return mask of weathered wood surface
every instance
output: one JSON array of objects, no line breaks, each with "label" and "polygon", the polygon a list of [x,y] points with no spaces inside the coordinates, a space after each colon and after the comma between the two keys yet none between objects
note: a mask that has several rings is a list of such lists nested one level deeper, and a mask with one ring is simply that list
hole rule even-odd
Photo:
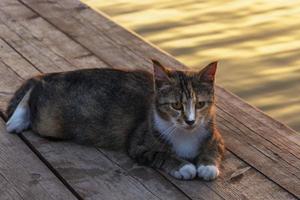
[{"label": "weathered wood surface", "polygon": [[[229,151],[223,164],[221,177],[216,181],[212,182],[194,181],[178,181],[163,173],[134,164],[126,155],[64,142],[53,142],[40,138],[29,132],[23,133],[23,138],[58,175],[66,183],[76,192],[77,197],[87,199],[297,199],[300,195],[299,176],[299,150],[300,140],[298,134],[267,116],[221,88],[217,88],[218,121]],[[173,58],[159,50],[135,35],[116,24],[103,15],[97,13],[75,0],[19,0],[0,0],[0,70],[1,74],[0,85],[0,108],[4,108],[7,100],[24,79],[32,75],[47,72],[74,70],[79,68],[108,67],[142,68],[147,70],[151,70],[150,58],[158,59],[167,66],[179,68],[185,67]]]},{"label": "weathered wood surface", "polygon": [[17,135],[9,135],[5,130],[5,125],[4,121],[0,119],[0,200],[9,199],[26,199],[39,200],[43,199],[56,200],[76,199],[75,197],[68,189],[44,164]]}]

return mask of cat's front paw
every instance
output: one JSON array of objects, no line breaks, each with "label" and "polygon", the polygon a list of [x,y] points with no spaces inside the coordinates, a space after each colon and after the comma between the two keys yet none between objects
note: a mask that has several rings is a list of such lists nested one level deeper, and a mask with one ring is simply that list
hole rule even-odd
[{"label": "cat's front paw", "polygon": [[214,165],[199,165],[197,169],[197,173],[198,177],[208,181],[211,180],[213,180],[217,178],[220,172],[219,171],[218,167]]},{"label": "cat's front paw", "polygon": [[191,164],[186,164],[184,165],[177,170],[174,170],[169,173],[174,177],[178,179],[189,180],[194,179],[196,177],[197,173],[195,165]]}]

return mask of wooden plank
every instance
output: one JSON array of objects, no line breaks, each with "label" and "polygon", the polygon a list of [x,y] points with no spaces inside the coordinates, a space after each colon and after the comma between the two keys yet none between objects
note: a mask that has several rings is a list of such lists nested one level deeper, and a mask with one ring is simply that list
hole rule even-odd
[{"label": "wooden plank", "polygon": [[[216,180],[211,182],[206,182],[205,184],[219,195],[219,198],[231,200],[232,199],[258,199],[263,200],[267,199],[271,200],[276,199],[298,199],[289,193],[284,191],[281,187],[269,180],[263,175],[257,172],[257,170],[253,168],[246,163],[241,160],[237,159],[237,157],[230,152],[226,152],[225,157],[221,169],[221,173],[220,177]],[[184,182],[172,179],[169,179],[184,191],[189,193],[190,197],[193,199],[198,199],[202,194],[201,189],[198,181]],[[209,196],[203,199],[216,199]]]},{"label": "wooden plank", "polygon": [[[126,155],[124,153],[108,151],[103,149],[99,149],[103,154],[107,156],[108,159],[115,163],[130,174],[136,179],[143,183],[147,183],[147,187],[151,189],[154,193],[159,194],[162,192],[161,187],[157,187],[157,182],[153,180],[153,174],[159,178],[156,178],[160,183],[163,179],[163,183],[171,177],[161,172],[162,176],[158,175],[156,170],[144,166],[140,166],[133,161]],[[186,196],[191,199],[199,199],[203,200],[208,199],[220,200],[222,199],[219,194],[215,192],[210,188],[203,182],[199,181],[195,181],[197,185],[194,190],[197,195],[190,194],[183,191]],[[170,192],[163,198],[169,199],[174,196]],[[190,186],[188,182],[184,181],[183,182],[186,186]],[[171,182],[167,181],[169,185]],[[172,184],[176,183],[171,181]],[[161,195],[157,195],[162,198]],[[182,190],[181,186],[179,189]]]},{"label": "wooden plank", "polygon": [[[210,182],[205,182],[197,180],[189,181],[182,181],[171,178],[165,173],[161,172],[165,177],[182,190],[192,199],[271,199],[269,200],[280,199],[284,200],[289,199],[296,199],[295,197],[282,189],[274,183],[268,180],[261,174],[244,162],[240,160],[230,152],[226,152],[224,163],[222,165],[221,175],[216,181]],[[124,168],[130,171],[133,164],[127,157],[116,153],[100,150],[105,152],[109,158]],[[142,182],[145,178],[144,172],[150,169],[145,168],[139,168],[140,172],[134,174],[135,177],[140,178]],[[243,173],[238,173],[244,169],[248,169]]]},{"label": "wooden plank", "polygon": [[[70,14],[69,10],[64,9],[59,3],[60,2],[51,1],[51,3],[47,2],[42,2],[34,4],[30,4],[33,2],[29,1],[23,1],[27,5],[34,9],[34,10],[40,14],[54,25],[58,27],[59,29],[64,31],[68,35],[77,41],[91,50],[93,50],[95,46],[89,47],[89,43],[85,41],[87,40],[79,39],[82,35],[83,29],[79,28],[71,29],[71,27],[66,28],[62,26],[61,22],[58,21],[58,18],[55,18],[55,15],[66,18],[73,23],[70,24],[75,25],[76,20],[78,21],[79,19],[74,16]],[[146,47],[140,48],[140,52],[135,54],[140,56],[141,52],[146,57],[149,55],[149,52],[159,52],[149,45],[148,47],[146,44]],[[100,34],[101,40],[97,40],[97,38],[91,38],[95,39],[94,43],[100,45],[102,44],[98,41],[104,41],[102,40],[113,42],[112,37],[117,38],[111,33],[109,34],[110,38],[106,35]],[[111,55],[103,54],[99,51],[95,51],[95,54],[105,60],[111,65],[113,65],[112,57]],[[86,31],[86,35],[89,35],[90,32],[94,34],[96,29],[91,26],[86,19],[80,18],[80,23],[85,22],[90,26],[84,26]],[[125,37],[122,44],[128,48],[130,48],[132,52],[137,51],[138,45],[131,44],[129,47],[127,41]],[[120,57],[122,63],[133,63],[132,58],[128,57]],[[177,63],[174,59],[170,58],[168,60],[169,63],[174,63],[174,67]],[[77,11],[86,10],[81,8],[83,7],[78,7]],[[44,14],[45,9],[51,12]],[[137,63],[141,62],[138,60],[133,60]],[[120,45],[121,40],[118,40],[118,45]],[[118,36],[122,35],[120,31]],[[102,24],[104,28],[106,24]],[[110,48],[118,48],[113,46]],[[138,66],[142,66],[142,62],[141,64]],[[254,163],[254,165],[260,163]],[[51,15],[49,13],[53,12]],[[72,32],[69,31],[72,30]]]},{"label": "wooden plank", "polygon": [[[265,125],[263,121],[259,121],[253,116],[246,114],[242,107],[238,107],[228,108],[228,102],[231,98],[227,98],[226,103],[222,102],[225,99],[219,101],[218,120],[219,124],[226,142],[226,146],[237,155],[277,183],[296,196],[300,198],[300,167],[299,152],[300,148],[294,142],[279,134],[276,137],[276,129],[271,127],[267,129],[269,125]],[[232,100],[230,105],[234,105],[234,101]],[[298,136],[293,135],[293,139]],[[292,134],[291,130],[290,132],[286,134]],[[270,137],[271,134],[274,138]]]},{"label": "wooden plank", "polygon": [[0,63],[1,64],[0,71],[1,76],[0,81],[1,88],[0,91],[5,95],[10,95],[17,89],[19,84],[22,82],[22,78],[21,78],[12,70],[5,64],[1,61],[3,60],[1,58]]},{"label": "wooden plank", "polygon": [[6,107],[7,107],[7,103],[13,94],[14,93],[8,92],[9,93],[0,91],[0,118],[1,116],[1,112],[3,113]]},{"label": "wooden plank", "polygon": [[[79,145],[69,142],[50,142],[43,138],[37,136],[30,132],[25,132],[24,136],[43,156],[68,182],[79,194],[83,199],[169,199],[188,199],[186,196],[174,188],[171,184],[161,177],[155,172],[149,168],[145,168],[131,163],[129,158],[127,158],[127,162],[130,166],[130,170],[128,170],[117,163],[113,162],[101,152],[96,149],[96,148]],[[122,160],[127,156],[119,154]]]},{"label": "wooden plank", "polygon": [[121,46],[125,46],[132,50],[136,54],[141,57],[143,57],[147,60],[151,58],[159,60],[164,64],[173,68],[184,68],[185,66],[172,57],[172,56],[158,47],[146,41],[138,35],[130,30],[112,21],[105,13],[97,11],[97,12],[91,9],[87,6],[79,1],[71,0],[64,0],[63,3],[56,1],[64,10],[68,10],[72,15],[75,19],[88,23],[96,29],[97,31],[102,33],[108,38],[115,43]]},{"label": "wooden plank", "polygon": [[11,199],[18,200],[16,199],[31,200],[39,200],[43,199],[56,200],[77,199],[44,164],[38,158],[24,143],[18,136],[8,134],[5,130],[5,123],[0,118],[0,199]]},{"label": "wooden plank", "polygon": [[[282,148],[291,152],[296,151],[295,154],[299,158],[300,148],[299,150],[300,144],[300,136],[298,133],[287,126],[275,120],[264,113],[258,109],[244,102],[240,98],[233,94],[227,91],[222,88],[218,87],[217,92],[219,99],[220,108],[227,112],[233,116],[241,116],[237,118],[241,124],[245,124],[250,123],[252,127],[254,132],[255,132],[262,137],[272,142]],[[225,105],[228,101],[233,102],[225,107]],[[249,118],[253,118],[253,121],[247,122]],[[281,136],[279,138],[273,137],[275,135]],[[269,129],[275,130],[274,132],[270,132]],[[284,145],[289,145],[288,148]]]},{"label": "wooden plank", "polygon": [[[38,200],[43,199],[49,199],[53,200],[60,199],[64,200],[67,199],[77,199],[67,188],[48,168],[24,143],[18,136],[9,134],[5,130],[5,124],[1,118],[0,121],[0,199],[34,199]],[[13,71],[10,70],[0,61],[0,69],[1,79],[0,83],[2,92],[5,88],[6,91],[14,90],[17,85],[20,84],[20,80]]]},{"label": "wooden plank", "polygon": [[[13,49],[2,39],[0,39],[0,58],[3,63],[12,67],[11,69],[22,78],[29,78],[28,75],[30,74],[31,76],[40,74],[40,72],[38,69],[34,68],[27,62],[21,62],[19,61],[25,59]],[[22,65],[19,64],[22,63]]]},{"label": "wooden plank", "polygon": [[[21,83],[22,79],[18,77],[15,77],[15,75],[12,76],[10,75],[15,73],[19,76],[23,78],[28,78],[28,76],[33,76],[31,75],[39,74],[39,71],[32,67],[31,66],[28,62],[20,62],[23,58],[5,43],[4,40],[0,39],[0,59],[5,67],[0,68],[0,75],[3,76],[7,75],[9,77],[5,78],[0,77],[0,85],[7,86],[5,87],[1,87],[0,94],[0,111],[5,111],[6,106],[7,108],[7,103],[12,96],[18,85],[19,84]],[[7,69],[11,70],[11,73],[7,74]],[[11,68],[8,67],[7,68],[8,64]]]},{"label": "wooden plank", "polygon": [[[102,33],[97,30],[94,26],[89,23],[85,21],[77,20],[71,13],[60,7],[58,1],[39,1],[32,0],[28,1],[20,1],[27,5],[27,3],[34,4],[34,8],[31,4],[29,7],[33,9],[38,7],[39,14],[43,13],[42,17],[47,19],[50,23],[54,25],[76,41],[77,41],[83,46],[91,51],[105,62],[112,66],[116,67],[121,68],[125,67],[129,69],[136,68],[136,67],[143,68],[149,70],[151,66],[151,62],[142,57],[137,56],[132,50],[125,45],[120,45],[115,43],[108,38]],[[124,60],[128,60],[128,62],[124,62]]]},{"label": "wooden plank", "polygon": [[0,2],[0,22],[1,20],[0,36],[4,41],[16,51],[21,53],[23,57],[35,66],[37,66],[45,72],[50,72],[49,69],[52,71],[71,70],[75,68],[92,68],[97,66],[106,67],[105,63],[104,63],[86,49],[72,40],[66,35],[57,30],[50,24],[30,10],[18,2],[4,0]]},{"label": "wooden plank", "polygon": [[[43,71],[50,72],[49,69],[55,70],[56,71],[60,71],[62,70],[59,66],[54,63],[46,56],[42,54],[37,47],[33,46],[31,42],[24,39],[19,35],[18,35],[7,27],[3,22],[0,16],[0,35],[1,39],[5,41],[5,43],[6,43],[17,52],[20,52],[23,57],[29,62],[35,65],[35,66],[39,66]],[[0,14],[1,16],[1,11]]]}]

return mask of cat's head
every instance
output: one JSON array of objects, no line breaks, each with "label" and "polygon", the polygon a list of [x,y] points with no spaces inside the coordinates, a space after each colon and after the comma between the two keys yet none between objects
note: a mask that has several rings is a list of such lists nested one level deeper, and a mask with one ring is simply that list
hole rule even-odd
[{"label": "cat's head", "polygon": [[155,100],[155,114],[161,119],[172,124],[176,128],[188,130],[194,130],[201,126],[211,122],[212,117],[214,114],[214,90],[215,74],[217,66],[217,62],[214,62],[208,65],[200,71],[183,71],[171,70],[164,67],[157,61],[153,61],[155,85],[155,91],[156,95]]}]

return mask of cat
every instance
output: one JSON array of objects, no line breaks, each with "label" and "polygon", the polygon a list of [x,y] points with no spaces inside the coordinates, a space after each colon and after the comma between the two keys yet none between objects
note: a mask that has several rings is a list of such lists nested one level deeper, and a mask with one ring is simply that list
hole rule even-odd
[{"label": "cat", "polygon": [[66,72],[46,74],[34,77],[26,81],[16,92],[14,96],[10,101],[6,113],[8,120],[6,124],[8,132],[18,133],[30,128],[40,136],[55,139],[69,139],[82,144],[91,144],[100,147],[126,151],[131,158],[141,164],[161,169],[178,179],[190,180],[199,177],[205,180],[214,180],[219,174],[219,167],[223,156],[224,148],[223,140],[215,125],[215,108],[214,85],[217,62],[213,62],[200,71],[188,71],[172,70],[163,66],[157,61],[153,60],[154,74],[140,70],[129,71],[114,69],[88,69]]}]

